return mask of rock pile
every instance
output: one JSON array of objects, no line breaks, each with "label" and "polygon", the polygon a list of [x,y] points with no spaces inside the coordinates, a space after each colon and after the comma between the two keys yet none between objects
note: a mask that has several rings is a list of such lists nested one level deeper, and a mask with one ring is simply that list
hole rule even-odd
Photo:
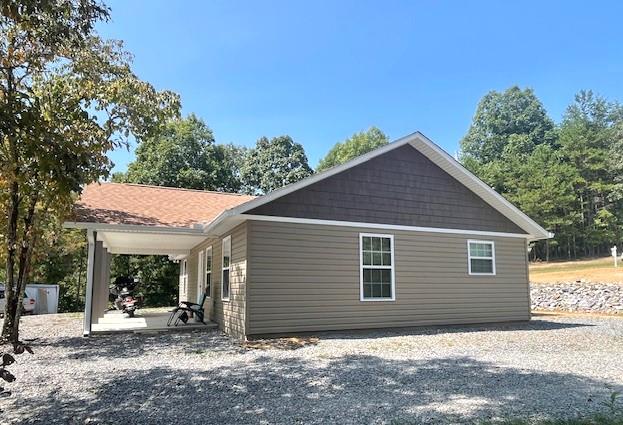
[{"label": "rock pile", "polygon": [[532,308],[536,310],[608,313],[613,314],[623,314],[623,285],[608,283],[608,284],[579,281],[555,284],[531,284],[531,296]]}]

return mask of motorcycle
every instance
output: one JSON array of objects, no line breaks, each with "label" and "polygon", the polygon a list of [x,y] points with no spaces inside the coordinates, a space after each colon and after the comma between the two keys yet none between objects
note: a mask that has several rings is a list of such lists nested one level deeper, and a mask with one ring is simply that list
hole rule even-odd
[{"label": "motorcycle", "polygon": [[143,295],[135,293],[136,289],[140,284],[139,280],[131,277],[121,276],[116,278],[114,282],[110,287],[110,294],[109,298],[116,309],[128,314],[129,317],[134,317],[135,311],[141,307],[143,303]]}]

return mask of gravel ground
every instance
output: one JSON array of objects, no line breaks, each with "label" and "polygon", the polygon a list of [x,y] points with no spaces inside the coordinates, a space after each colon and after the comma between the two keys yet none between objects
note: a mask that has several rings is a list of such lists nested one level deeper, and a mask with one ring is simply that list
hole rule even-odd
[{"label": "gravel ground", "polygon": [[202,423],[227,424],[319,423],[352,424],[472,423],[491,418],[554,418],[575,417],[605,411],[603,403],[613,391],[623,390],[623,318],[541,316],[528,323],[465,327],[422,328],[359,332],[319,333],[300,348],[290,340],[263,341],[248,347],[232,341],[216,331],[160,335],[123,335],[81,338],[80,318],[63,315],[26,317],[22,326],[23,338],[38,338],[32,345],[36,355],[21,355],[11,369],[18,377],[12,396],[0,401],[0,423],[75,424]]}]

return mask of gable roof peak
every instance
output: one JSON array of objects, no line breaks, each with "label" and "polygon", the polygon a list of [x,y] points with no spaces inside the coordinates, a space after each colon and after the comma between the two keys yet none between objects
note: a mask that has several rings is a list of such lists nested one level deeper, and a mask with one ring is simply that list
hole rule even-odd
[{"label": "gable roof peak", "polygon": [[408,144],[425,156],[435,164],[470,190],[499,212],[525,231],[533,239],[544,239],[552,237],[551,234],[468,170],[454,158],[422,133],[417,131],[378,148],[344,163],[333,167],[249,201],[226,211],[214,220],[208,227],[212,228],[228,217],[239,215],[286,195],[366,162],[376,157]]}]

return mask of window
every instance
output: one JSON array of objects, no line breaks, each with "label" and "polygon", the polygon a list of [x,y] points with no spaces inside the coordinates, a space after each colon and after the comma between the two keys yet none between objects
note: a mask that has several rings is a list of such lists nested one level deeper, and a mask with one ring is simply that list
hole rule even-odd
[{"label": "window", "polygon": [[212,274],[212,248],[210,245],[205,251],[205,292],[208,298],[212,296],[211,290]]},{"label": "window", "polygon": [[360,234],[360,301],[395,301],[394,255],[394,246],[393,235],[367,234]]},{"label": "window", "polygon": [[468,271],[470,275],[496,275],[495,264],[495,250],[493,241],[468,240]]},{"label": "window", "polygon": [[230,271],[231,249],[231,236],[225,237],[222,242],[222,289],[221,296],[222,300],[228,301],[230,296]]}]

